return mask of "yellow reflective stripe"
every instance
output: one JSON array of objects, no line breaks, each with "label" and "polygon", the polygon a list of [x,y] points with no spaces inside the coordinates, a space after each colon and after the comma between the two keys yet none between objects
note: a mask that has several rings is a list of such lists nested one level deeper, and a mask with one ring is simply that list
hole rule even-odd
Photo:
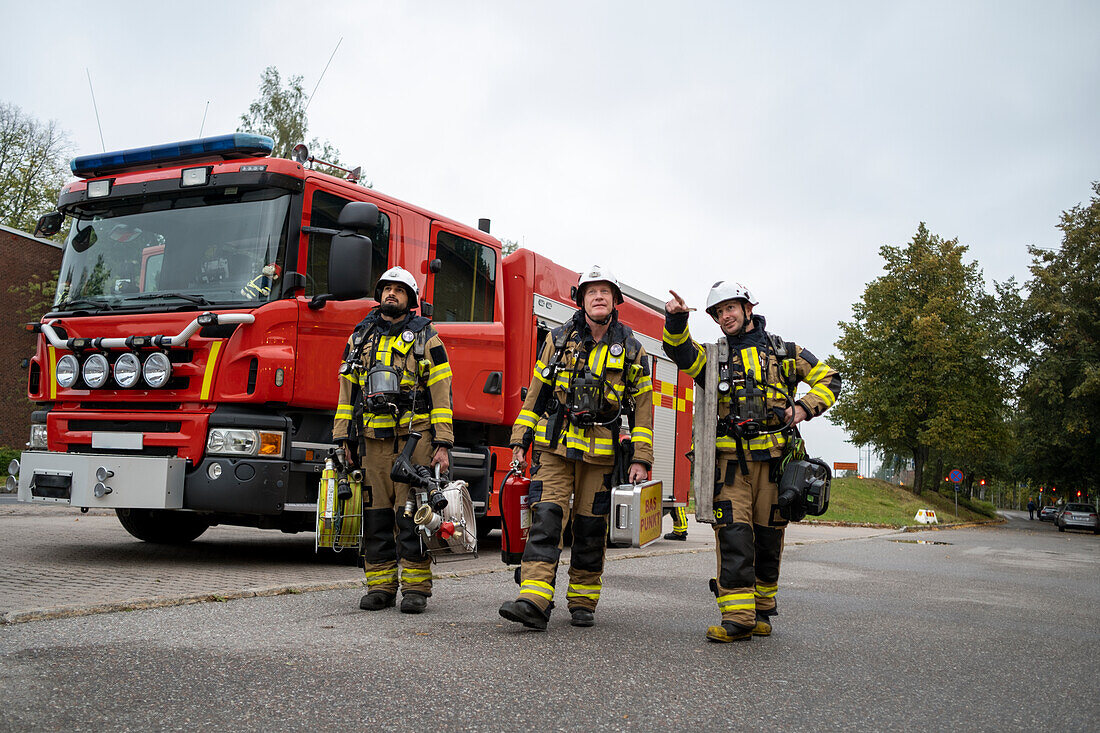
[{"label": "yellow reflective stripe", "polygon": [[663,332],[663,342],[672,346],[677,346],[687,341],[690,337],[688,330],[686,329],[682,332],[678,334],[674,334],[670,332],[666,328]]},{"label": "yellow reflective stripe", "polygon": [[755,606],[754,593],[734,593],[718,597],[716,600],[719,608],[723,612],[732,610],[753,609]]},{"label": "yellow reflective stripe", "polygon": [[520,593],[521,595],[525,593],[540,596],[549,600],[553,599],[554,587],[542,581],[528,580],[524,580],[521,584]]},{"label": "yellow reflective stripe", "polygon": [[571,584],[568,586],[567,597],[582,597],[597,600],[599,599],[602,585],[578,585]]},{"label": "yellow reflective stripe", "polygon": [[690,367],[684,371],[690,376],[694,378],[700,373],[705,365],[706,359],[705,351],[701,347],[696,346],[697,355],[695,360]]},{"label": "yellow reflective stripe", "polygon": [[396,582],[398,577],[398,573],[396,568],[386,570],[366,572],[365,575],[368,587],[372,586],[388,584]]},{"label": "yellow reflective stripe", "polygon": [[56,349],[52,346],[47,346],[48,356],[48,363],[47,367],[50,397],[52,399],[56,399],[57,395],[56,366],[57,360]]},{"label": "yellow reflective stripe", "polygon": [[429,372],[427,383],[427,386],[431,386],[444,379],[452,377],[452,372],[449,362],[432,368]]},{"label": "yellow reflective stripe", "polygon": [[590,353],[588,357],[588,365],[595,376],[602,376],[607,362],[608,347],[606,345],[598,344]]},{"label": "yellow reflective stripe", "polygon": [[762,380],[761,373],[761,364],[759,358],[759,351],[754,347],[750,347],[741,350],[741,359],[747,373],[751,372],[758,383]]},{"label": "yellow reflective stripe", "polygon": [[769,585],[757,584],[755,588],[757,596],[766,598],[770,598],[776,596],[778,585]]},{"label": "yellow reflective stripe", "polygon": [[335,419],[344,419],[349,420],[353,418],[353,408],[351,405],[339,404],[335,414]]},{"label": "yellow reflective stripe", "polygon": [[390,338],[391,341],[389,349],[396,351],[402,355],[406,355],[412,347],[413,343],[412,341],[406,341],[400,336],[395,336]]},{"label": "yellow reflective stripe", "polygon": [[633,394],[636,395],[644,394],[653,390],[653,384],[651,379],[647,377],[644,377],[635,382]]},{"label": "yellow reflective stripe", "polygon": [[446,408],[436,408],[431,411],[431,423],[447,422],[451,421],[453,416],[453,411]]},{"label": "yellow reflective stripe", "polygon": [[364,425],[369,428],[375,429],[386,428],[393,428],[397,425],[395,418],[391,415],[374,415],[367,413],[364,417]]},{"label": "yellow reflective stripe", "polygon": [[211,349],[208,357],[201,388],[200,399],[205,401],[209,399],[213,375],[218,353],[219,353],[223,341],[216,341],[211,344]]},{"label": "yellow reflective stripe", "polygon": [[820,383],[810,388],[810,393],[821,398],[821,399],[825,401],[825,407],[829,407],[834,403],[836,398],[832,391],[828,389],[825,385]]},{"label": "yellow reflective stripe", "polygon": [[515,421],[515,425],[521,425],[530,428],[534,428],[538,421],[538,417],[534,412],[527,410],[521,410]]},{"label": "yellow reflective stripe", "polygon": [[433,577],[431,569],[403,568],[402,567],[401,574],[403,580],[415,581],[431,579]]},{"label": "yellow reflective stripe", "polygon": [[635,427],[631,432],[631,438],[633,442],[642,443],[652,445],[653,436],[653,432],[648,429],[640,427]]},{"label": "yellow reflective stripe", "polygon": [[818,364],[814,366],[808,374],[805,380],[807,383],[814,384],[823,378],[829,370],[829,367],[823,362],[818,362]]},{"label": "yellow reflective stripe", "polygon": [[366,578],[390,576],[397,577],[397,568],[392,568],[388,569],[376,571],[370,571],[364,573]]},{"label": "yellow reflective stripe", "polygon": [[340,378],[344,379],[354,384],[362,384],[357,376],[353,374],[352,375],[346,374],[339,374]]},{"label": "yellow reflective stripe", "polygon": [[546,366],[541,360],[537,360],[534,369],[534,375],[537,379],[545,384],[550,384],[549,380],[545,377],[544,377],[542,373]]}]

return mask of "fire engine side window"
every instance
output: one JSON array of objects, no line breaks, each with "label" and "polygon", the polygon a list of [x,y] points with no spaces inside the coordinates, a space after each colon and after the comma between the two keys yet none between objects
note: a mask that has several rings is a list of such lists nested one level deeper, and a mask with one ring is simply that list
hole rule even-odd
[{"label": "fire engine side window", "polygon": [[489,322],[494,320],[496,257],[495,251],[489,247],[446,232],[439,232],[437,241],[436,256],[442,263],[442,271],[434,278],[434,319],[438,321]]},{"label": "fire engine side window", "polygon": [[[309,235],[309,252],[306,272],[307,276],[306,295],[311,296],[328,292],[329,257],[332,235],[314,232]],[[313,195],[309,226],[333,230],[338,230],[338,216],[343,207],[349,200],[317,189]],[[373,244],[372,269],[372,278],[375,279],[388,268],[388,260],[390,225],[389,217],[384,213],[380,213],[380,225],[378,230],[369,234]]]}]

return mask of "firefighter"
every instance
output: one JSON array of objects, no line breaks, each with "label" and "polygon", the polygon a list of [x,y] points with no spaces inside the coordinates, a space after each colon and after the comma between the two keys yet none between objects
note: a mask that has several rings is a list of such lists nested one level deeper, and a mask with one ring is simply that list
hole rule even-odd
[{"label": "firefighter", "polygon": [[[778,464],[793,426],[820,415],[834,403],[841,389],[840,375],[805,349],[768,333],[764,317],[752,312],[758,302],[744,285],[726,281],[716,283],[708,294],[706,311],[721,329],[729,351],[728,377],[709,389],[717,389],[718,421],[714,433],[717,465],[714,508],[718,571],[711,584],[721,615],[721,625],[709,627],[705,637],[713,642],[728,642],[770,635],[777,610],[776,596],[786,520],[780,515],[778,504]],[[704,381],[707,353],[688,333],[688,305],[672,290],[673,298],[666,303],[666,321],[663,342],[664,352],[698,384],[697,391],[708,388]],[[799,381],[809,384],[809,392],[796,401],[795,389]],[[764,416],[754,437],[748,414]],[[759,407],[752,411],[749,407],[752,396],[758,396]],[[787,424],[782,433],[768,430]]]},{"label": "firefighter", "polygon": [[529,499],[532,507],[531,526],[520,569],[519,598],[502,604],[500,616],[533,629],[545,631],[553,604],[556,575],[565,527],[572,515],[572,542],[567,600],[572,626],[587,627],[594,625],[594,611],[600,599],[613,476],[617,461],[627,461],[617,439],[623,415],[629,418],[631,455],[626,475],[632,484],[646,480],[652,462],[653,412],[649,359],[631,329],[620,322],[616,306],[624,301],[615,275],[596,265],[579,276],[575,297],[579,309],[570,321],[550,333],[542,347],[524,403],[512,430],[513,461],[523,470],[527,448],[534,446]]},{"label": "firefighter", "polygon": [[363,556],[368,592],[361,598],[360,609],[377,610],[394,606],[398,589],[402,590],[401,612],[423,613],[432,587],[431,565],[411,517],[405,516],[404,508],[409,485],[393,482],[389,473],[410,429],[432,438],[418,443],[412,457],[413,464],[438,466],[442,473],[450,470],[449,450],[453,444],[451,370],[444,345],[428,318],[413,313],[419,302],[419,289],[411,273],[399,267],[390,268],[379,279],[374,293],[378,305],[354,329],[346,346],[339,376],[339,396],[333,431],[334,441],[342,445],[348,465],[362,467],[364,473]]},{"label": "firefighter", "polygon": [[673,507],[670,512],[672,516],[673,524],[673,531],[665,534],[663,539],[682,541],[686,541],[688,532],[688,524],[686,507]]}]

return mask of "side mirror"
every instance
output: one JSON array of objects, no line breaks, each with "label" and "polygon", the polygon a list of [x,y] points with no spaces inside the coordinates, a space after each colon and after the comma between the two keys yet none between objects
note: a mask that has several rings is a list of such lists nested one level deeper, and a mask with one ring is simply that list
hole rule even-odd
[{"label": "side mirror", "polygon": [[378,207],[374,204],[366,202],[348,202],[341,211],[338,218],[338,226],[343,230],[359,231],[376,229],[380,223],[380,213]]},{"label": "side mirror", "polygon": [[429,264],[429,268],[430,272],[434,274],[440,272],[442,268],[442,261],[438,258],[434,258]]},{"label": "side mirror", "polygon": [[427,318],[431,318],[433,316],[434,310],[433,304],[427,301],[421,300],[420,309],[422,315]]},{"label": "side mirror", "polygon": [[345,229],[332,238],[329,260],[329,285],[332,300],[342,301],[359,299],[371,296],[373,244],[370,238]]},{"label": "side mirror", "polygon": [[51,237],[59,232],[64,221],[64,214],[58,211],[55,211],[42,215],[38,220],[33,234],[38,237]]}]

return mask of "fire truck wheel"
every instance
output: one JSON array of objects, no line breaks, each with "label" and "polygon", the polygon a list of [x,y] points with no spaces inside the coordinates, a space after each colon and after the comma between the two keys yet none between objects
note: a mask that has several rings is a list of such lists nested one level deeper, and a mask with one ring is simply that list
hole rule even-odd
[{"label": "fire truck wheel", "polygon": [[146,542],[158,544],[184,544],[193,540],[205,532],[209,527],[209,523],[202,515],[176,511],[140,509],[116,509],[116,514],[123,527],[133,536]]},{"label": "fire truck wheel", "polygon": [[476,519],[477,535],[478,541],[486,539],[491,531],[500,528],[500,521],[499,517],[487,517],[483,516]]}]

